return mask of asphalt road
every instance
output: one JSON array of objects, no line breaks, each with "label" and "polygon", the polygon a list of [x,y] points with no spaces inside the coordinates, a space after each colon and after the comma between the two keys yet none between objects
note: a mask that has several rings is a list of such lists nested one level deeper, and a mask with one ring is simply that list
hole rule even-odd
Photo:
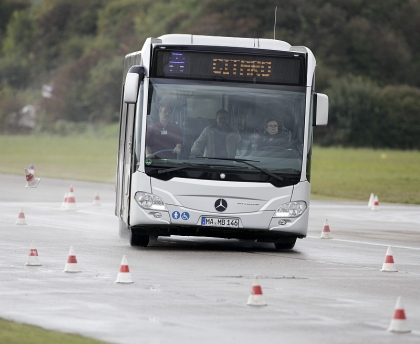
[{"label": "asphalt road", "polygon": [[[118,237],[118,221],[114,214],[114,185],[42,178],[36,189],[26,189],[24,176],[0,175],[0,317],[64,332],[76,333],[114,343],[345,343],[420,343],[420,206],[381,204],[376,212],[368,208],[367,203],[311,201],[308,237],[298,241],[293,251],[276,251],[273,245],[234,240],[185,238],[178,237],[160,238],[145,248],[133,248]],[[412,329],[412,333],[400,334],[387,332],[398,296],[402,296],[406,318],[405,324]],[[267,307],[252,307],[246,305],[254,275],[258,275]],[[127,256],[133,284],[115,283],[123,255]],[[65,194],[71,183],[74,188],[77,211],[59,210]],[[63,273],[70,246],[74,247],[80,273]],[[380,272],[388,246],[392,246],[393,257],[398,272]],[[37,250],[42,266],[25,266],[32,243]],[[333,239],[319,239],[326,218],[328,219]],[[21,206],[28,225],[15,225]],[[91,205],[97,191],[101,200],[101,206]]]}]

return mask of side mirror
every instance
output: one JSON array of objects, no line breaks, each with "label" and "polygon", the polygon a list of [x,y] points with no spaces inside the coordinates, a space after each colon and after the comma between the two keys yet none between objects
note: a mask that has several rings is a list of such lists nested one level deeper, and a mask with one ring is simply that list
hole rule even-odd
[{"label": "side mirror", "polygon": [[124,88],[124,102],[133,104],[137,102],[137,98],[139,87],[139,83],[144,79],[146,72],[145,68],[142,66],[132,66],[129,70],[126,77]]},{"label": "side mirror", "polygon": [[329,105],[328,96],[324,94],[315,93],[313,96],[313,126],[316,126],[327,125],[328,121],[328,107]]}]

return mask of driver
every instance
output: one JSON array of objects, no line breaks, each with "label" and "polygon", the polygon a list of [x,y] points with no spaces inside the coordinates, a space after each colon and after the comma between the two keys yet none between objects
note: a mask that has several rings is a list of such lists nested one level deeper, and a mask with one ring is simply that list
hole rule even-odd
[{"label": "driver", "polygon": [[267,118],[265,122],[265,134],[258,138],[256,144],[257,150],[265,149],[263,147],[284,147],[288,145],[289,139],[289,135],[283,132],[282,127],[282,122],[275,118]]},{"label": "driver", "polygon": [[179,126],[170,122],[173,110],[169,103],[162,103],[159,108],[159,120],[148,125],[146,131],[146,157],[149,158],[157,157],[161,158],[176,159],[176,154],[180,154],[182,147],[182,132]]}]

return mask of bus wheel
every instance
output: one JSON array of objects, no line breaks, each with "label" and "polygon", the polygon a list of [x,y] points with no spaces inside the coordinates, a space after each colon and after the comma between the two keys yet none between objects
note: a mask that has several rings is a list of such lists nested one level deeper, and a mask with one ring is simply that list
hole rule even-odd
[{"label": "bus wheel", "polygon": [[288,250],[293,249],[295,245],[296,239],[292,240],[294,241],[274,243],[276,249],[279,250]]},{"label": "bus wheel", "polygon": [[131,231],[130,241],[130,245],[134,247],[136,246],[147,247],[147,246],[149,242],[149,236],[147,235],[141,235],[134,230]]}]

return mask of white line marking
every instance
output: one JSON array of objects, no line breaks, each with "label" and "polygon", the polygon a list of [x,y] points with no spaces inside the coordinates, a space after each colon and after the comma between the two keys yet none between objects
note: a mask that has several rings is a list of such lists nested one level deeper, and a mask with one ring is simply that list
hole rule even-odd
[{"label": "white line marking", "polygon": [[[332,238],[333,239],[324,239],[322,240],[327,240],[344,242],[362,244],[367,245],[378,246],[387,247],[389,246],[397,248],[407,249],[416,250],[420,250],[420,248],[412,247],[401,246],[389,244],[380,244],[357,241],[347,240],[340,239],[336,239]],[[311,236],[307,236],[307,238],[320,239],[319,237]]]}]

